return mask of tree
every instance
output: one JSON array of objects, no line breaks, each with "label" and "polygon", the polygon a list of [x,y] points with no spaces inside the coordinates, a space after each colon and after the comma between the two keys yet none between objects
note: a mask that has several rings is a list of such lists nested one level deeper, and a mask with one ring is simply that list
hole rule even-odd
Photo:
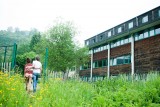
[{"label": "tree", "polygon": [[66,72],[67,68],[71,68],[75,63],[74,64],[75,52],[75,45],[72,39],[75,34],[74,28],[73,27],[71,23],[67,22],[68,23],[57,23],[56,25],[49,29],[49,31],[47,33],[49,44],[50,48],[49,46],[49,64],[50,68],[51,68],[56,71],[61,71]]},{"label": "tree", "polygon": [[36,44],[40,41],[41,37],[40,33],[37,33],[33,35],[31,39],[30,46],[31,51],[32,50]]},{"label": "tree", "polygon": [[57,71],[62,71],[67,74],[67,71],[74,66],[80,67],[79,66],[87,61],[88,63],[88,48],[85,47],[81,48],[75,43],[74,43],[73,39],[76,34],[76,32],[74,26],[69,22],[61,23],[63,22],[58,22],[48,30],[43,36],[41,40],[35,47],[36,53],[40,53],[44,55],[45,55],[45,49],[47,46],[49,50],[48,63],[48,67],[50,70]]}]

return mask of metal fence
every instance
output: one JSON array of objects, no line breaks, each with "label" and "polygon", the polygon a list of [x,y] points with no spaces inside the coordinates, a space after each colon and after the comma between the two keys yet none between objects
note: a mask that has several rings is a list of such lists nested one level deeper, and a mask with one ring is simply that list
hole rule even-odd
[{"label": "metal fence", "polygon": [[14,69],[16,61],[16,54],[17,48],[17,44],[16,43],[12,45],[10,45],[0,46],[0,70],[4,72],[6,71],[10,71],[10,70]]}]

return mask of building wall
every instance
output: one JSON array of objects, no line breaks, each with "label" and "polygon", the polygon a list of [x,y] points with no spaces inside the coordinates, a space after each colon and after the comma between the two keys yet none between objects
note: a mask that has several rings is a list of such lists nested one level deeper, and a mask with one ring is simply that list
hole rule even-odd
[{"label": "building wall", "polygon": [[143,73],[148,72],[154,70],[154,71],[156,70],[160,71],[160,35],[156,35],[158,36],[155,36],[145,39],[138,41],[135,42],[135,73]]},{"label": "building wall", "polygon": [[[135,61],[134,60],[135,66],[135,73],[146,73],[153,70],[154,71],[156,70],[160,71],[160,35],[156,35],[148,38],[137,41],[135,41],[134,49],[134,53]],[[120,56],[127,54],[131,54],[131,43],[129,43],[127,44],[113,48],[111,48],[110,53],[110,58],[112,58]],[[111,75],[115,75],[119,74],[124,73],[130,74],[131,72],[131,64],[124,64],[122,65],[110,66],[110,73]],[[93,68],[93,76],[106,76],[107,74],[107,67],[103,67],[99,68]],[[93,54],[93,60],[99,60],[104,59],[108,57],[108,50],[103,50],[105,51],[98,52]],[[90,69],[86,69],[88,70],[81,70],[80,75],[81,76],[90,76]]]}]

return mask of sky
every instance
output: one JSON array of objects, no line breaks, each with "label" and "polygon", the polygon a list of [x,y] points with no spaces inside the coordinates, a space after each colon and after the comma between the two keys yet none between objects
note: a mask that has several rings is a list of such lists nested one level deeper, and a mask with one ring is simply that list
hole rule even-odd
[{"label": "sky", "polygon": [[77,40],[83,45],[85,40],[102,32],[115,26],[135,17],[152,9],[156,7],[160,6],[160,0],[0,0],[0,30],[5,30],[8,26],[17,27],[21,29],[19,30],[30,30],[31,28],[35,28],[42,32],[45,32],[50,26],[54,25],[54,21],[59,17],[63,18],[66,21],[71,21],[77,29],[78,33],[76,36],[77,36]]}]

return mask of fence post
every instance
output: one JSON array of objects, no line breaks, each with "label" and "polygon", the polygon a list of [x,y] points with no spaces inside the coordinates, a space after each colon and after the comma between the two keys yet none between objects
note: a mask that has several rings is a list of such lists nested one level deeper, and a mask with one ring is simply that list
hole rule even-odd
[{"label": "fence post", "polygon": [[16,59],[16,57],[17,45],[18,44],[14,43],[13,47],[12,60],[11,66],[11,70],[15,67]]},{"label": "fence post", "polygon": [[3,67],[3,73],[5,71],[5,67],[6,59],[7,47],[5,46],[4,58]]},{"label": "fence post", "polygon": [[45,58],[43,70],[44,78],[44,83],[46,81],[47,77],[46,69],[47,67],[48,55],[48,48],[46,48]]}]

